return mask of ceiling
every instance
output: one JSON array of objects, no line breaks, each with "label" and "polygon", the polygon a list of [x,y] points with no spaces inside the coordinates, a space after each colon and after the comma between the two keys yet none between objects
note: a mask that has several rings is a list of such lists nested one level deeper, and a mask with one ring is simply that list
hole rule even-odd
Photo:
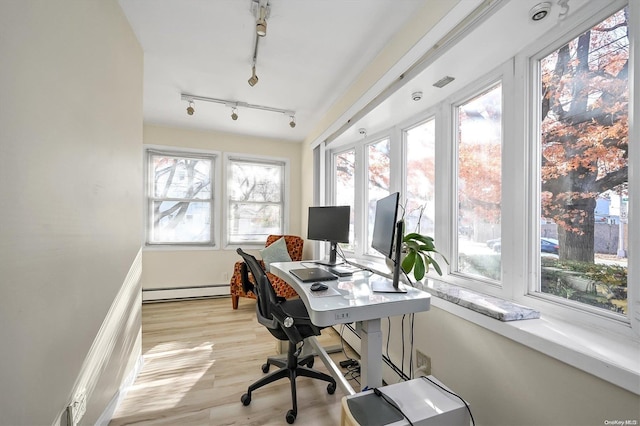
[{"label": "ceiling", "polygon": [[[269,0],[270,11],[266,36],[259,39],[256,70],[259,81],[253,88],[248,84],[254,50],[256,19],[252,11],[252,0],[118,0],[144,51],[144,119],[146,123],[236,133],[299,142],[305,140],[332,106],[413,15],[427,5],[447,0]],[[365,116],[352,122],[336,141],[359,137],[358,128],[366,128],[369,135],[412,116],[453,93],[505,61],[559,23],[560,5],[555,0],[548,18],[539,22],[530,21],[529,12],[540,0],[497,0],[490,2],[492,9],[479,25],[453,46],[426,63],[423,70]],[[263,106],[295,112],[296,128],[289,127],[289,114],[238,107],[238,120],[231,120],[232,109],[229,105],[195,101],[195,114],[187,115],[188,102],[181,100],[181,93]],[[447,75],[455,77],[455,81],[442,89],[433,88],[433,83]],[[472,10],[482,0],[460,0],[461,9]],[[570,0],[570,13],[575,13],[587,0]],[[423,92],[422,100],[414,103],[411,94],[417,91]]]},{"label": "ceiling", "polygon": [[[270,8],[266,37],[260,38],[257,59],[257,74],[259,81],[254,87],[248,86],[254,49],[256,19],[252,12],[252,0],[119,0],[120,4],[144,51],[144,118],[147,123],[215,130],[302,142],[332,104],[411,16],[415,11],[424,6],[427,0],[269,0]],[[181,100],[181,93],[241,102],[294,111],[297,125],[292,129],[289,125],[290,118],[284,114],[238,108],[238,120],[231,120],[232,108],[216,103],[196,102],[194,116],[187,116],[187,102]]]}]

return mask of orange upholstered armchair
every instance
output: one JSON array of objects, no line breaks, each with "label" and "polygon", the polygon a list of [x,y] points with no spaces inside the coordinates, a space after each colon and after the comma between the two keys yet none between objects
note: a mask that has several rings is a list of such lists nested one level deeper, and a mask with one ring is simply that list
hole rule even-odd
[{"label": "orange upholstered armchair", "polygon": [[[304,241],[301,237],[290,235],[269,235],[266,241],[265,247],[269,246],[283,237],[285,241],[287,250],[292,261],[298,261],[302,260],[303,247]],[[241,267],[243,261],[239,261],[235,263],[234,270],[230,283],[230,290],[233,309],[237,309],[240,297],[256,298],[253,293],[245,293],[242,286]],[[267,272],[268,277],[278,296],[288,298],[297,296],[295,290],[284,281],[271,273]],[[264,269],[264,262],[260,261],[260,262]]]}]

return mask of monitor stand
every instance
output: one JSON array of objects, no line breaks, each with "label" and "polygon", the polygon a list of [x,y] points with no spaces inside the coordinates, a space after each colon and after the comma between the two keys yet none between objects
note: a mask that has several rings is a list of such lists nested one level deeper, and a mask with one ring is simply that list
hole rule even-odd
[{"label": "monitor stand", "polygon": [[370,281],[370,286],[373,292],[382,293],[407,293],[407,290],[405,289],[403,284],[399,283],[397,287],[396,287],[391,279],[383,278],[385,277],[381,277]]},{"label": "monitor stand", "polygon": [[337,243],[335,242],[330,242],[330,250],[329,255],[330,253],[329,260],[327,261],[314,261],[315,265],[316,264],[332,267],[339,265],[340,265],[344,262],[337,260]]}]

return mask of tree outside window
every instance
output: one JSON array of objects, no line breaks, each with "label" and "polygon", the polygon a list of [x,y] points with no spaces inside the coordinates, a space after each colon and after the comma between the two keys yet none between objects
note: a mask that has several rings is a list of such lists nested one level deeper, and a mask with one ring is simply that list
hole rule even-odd
[{"label": "tree outside window", "polygon": [[498,84],[457,107],[458,136],[457,191],[458,206],[457,211],[458,226],[457,235],[458,260],[457,271],[464,274],[479,276],[489,280],[499,281],[501,277],[501,242],[500,238],[501,216],[501,197],[502,113],[502,85]]},{"label": "tree outside window", "polygon": [[212,232],[212,215],[213,195],[211,189],[213,166],[213,156],[192,156],[159,152],[148,150],[148,210],[149,214],[147,238],[147,244],[194,244],[213,245]]},{"label": "tree outside window", "polygon": [[417,232],[434,237],[435,226],[435,119],[433,118],[425,122],[405,131],[406,154],[405,175],[406,198],[404,216],[406,231]]},{"label": "tree outside window", "polygon": [[252,243],[264,243],[269,234],[284,234],[284,185],[285,163],[274,161],[261,161],[237,158],[230,158],[228,162],[227,185],[228,209],[227,242],[231,244]]},{"label": "tree outside window", "polygon": [[336,205],[350,205],[350,217],[349,244],[339,244],[345,250],[353,251],[355,240],[354,232],[355,204],[355,150],[351,150],[334,155],[335,179],[335,201]]},{"label": "tree outside window", "polygon": [[628,73],[629,62],[628,7],[604,20],[539,61],[541,94],[541,208],[542,218],[541,237],[555,244],[547,254],[543,249],[541,265],[541,291],[550,294],[623,314],[627,312],[627,273],[626,250],[629,225],[626,220],[626,208],[628,204],[628,110],[629,96]]},{"label": "tree outside window", "polygon": [[368,171],[367,169],[367,175],[368,188],[367,207],[368,218],[367,247],[368,253],[373,255],[380,256],[378,252],[369,247],[373,233],[376,203],[379,199],[383,198],[389,194],[390,182],[390,140],[387,138],[366,146]]}]

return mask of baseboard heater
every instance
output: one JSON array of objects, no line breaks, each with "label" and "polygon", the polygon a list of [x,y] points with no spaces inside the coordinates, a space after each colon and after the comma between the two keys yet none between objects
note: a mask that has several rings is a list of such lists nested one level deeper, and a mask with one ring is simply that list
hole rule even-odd
[{"label": "baseboard heater", "polygon": [[178,300],[223,297],[230,297],[230,291],[229,284],[213,284],[209,285],[184,287],[156,288],[142,288],[142,299],[143,303],[148,302],[173,301]]}]

